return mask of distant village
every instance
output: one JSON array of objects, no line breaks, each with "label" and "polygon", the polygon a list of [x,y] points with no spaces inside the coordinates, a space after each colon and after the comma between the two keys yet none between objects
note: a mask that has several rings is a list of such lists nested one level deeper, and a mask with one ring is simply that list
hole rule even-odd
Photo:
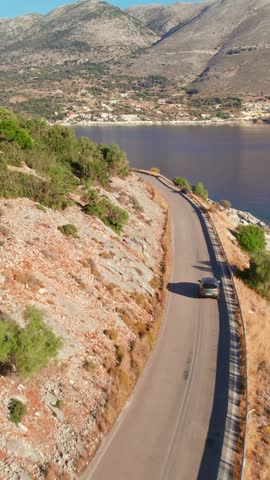
[{"label": "distant village", "polygon": [[[148,99],[139,96],[139,92],[134,99],[134,91],[119,94],[100,98],[82,91],[81,94],[84,99],[83,103],[80,101],[67,108],[61,121],[66,124],[89,123],[138,123],[142,122],[157,123],[169,122],[173,123],[190,122],[208,122],[223,123],[226,121],[245,121],[254,123],[266,121],[270,118],[270,99],[241,101],[241,108],[230,107],[225,109],[222,104],[208,105],[194,105],[188,96],[160,98],[158,100]],[[57,120],[58,112],[55,112],[55,122]]]}]

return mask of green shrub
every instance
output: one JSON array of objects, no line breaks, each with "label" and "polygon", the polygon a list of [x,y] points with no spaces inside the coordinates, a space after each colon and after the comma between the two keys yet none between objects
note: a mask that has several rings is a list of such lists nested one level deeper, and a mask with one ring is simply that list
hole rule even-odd
[{"label": "green shrub", "polygon": [[[50,126],[41,120],[25,118],[14,114],[0,107],[0,196],[8,198],[26,197],[47,207],[64,209],[68,205],[67,194],[73,190],[81,183],[84,188],[94,183],[104,186],[108,184],[110,179],[113,175],[124,176],[128,174],[128,164],[125,153],[116,145],[98,145],[86,138],[77,139],[72,129],[58,125]],[[41,176],[28,175],[8,170],[7,165],[21,165],[24,163],[35,171]]]},{"label": "green shrub", "polygon": [[240,245],[244,250],[250,253],[254,253],[264,249],[265,247],[265,235],[263,230],[260,226],[256,225],[248,225],[244,226],[239,226],[237,233],[237,238]]},{"label": "green shrub", "polygon": [[42,312],[30,305],[25,311],[24,316],[27,325],[22,329],[16,323],[12,321],[6,316],[1,313],[0,324],[0,361],[2,365],[7,365],[15,364],[18,372],[21,376],[25,377],[44,368],[47,364],[50,358],[56,356],[61,344],[61,340],[44,324]]},{"label": "green shrub", "polygon": [[223,111],[219,111],[216,113],[216,117],[219,118],[226,120],[226,119],[230,119],[231,116],[229,116],[231,115]]},{"label": "green shrub", "polygon": [[102,154],[103,158],[107,165],[108,171],[111,174],[109,175],[127,176],[129,172],[127,158],[125,152],[121,151],[118,145],[111,144],[110,146],[102,145],[99,147]]},{"label": "green shrub", "polygon": [[267,297],[270,301],[270,254],[265,251],[261,251],[252,255],[250,261],[250,266],[243,271],[239,273],[239,276],[252,288],[256,289],[257,292]]},{"label": "green shrub", "polygon": [[50,359],[56,356],[62,344],[61,340],[56,336],[52,330],[45,325],[42,312],[33,306],[30,306],[25,309],[24,317],[26,321],[26,327],[20,330],[17,339],[15,350],[15,362],[19,373],[22,377],[26,377],[46,367]]},{"label": "green shrub", "polygon": [[49,171],[49,175],[53,189],[60,194],[65,194],[69,191],[73,189],[73,187],[79,184],[79,180],[76,180],[74,176],[70,170],[67,165],[64,165],[60,163],[55,163],[50,167]]},{"label": "green shrub", "polygon": [[17,118],[16,114],[12,112],[6,108],[4,107],[0,107],[0,121],[7,120],[11,120],[16,121],[17,119]]},{"label": "green shrub", "polygon": [[204,187],[203,183],[201,182],[199,182],[194,186],[192,188],[193,193],[197,195],[206,200],[207,200],[208,196],[208,192]]},{"label": "green shrub", "polygon": [[191,190],[191,187],[188,181],[188,180],[183,177],[175,177],[174,180],[174,184],[177,186],[181,188],[185,188],[189,190]]},{"label": "green shrub", "polygon": [[33,146],[33,141],[27,131],[19,127],[18,122],[12,119],[5,119],[0,121],[0,141],[12,141],[19,145],[23,149],[32,149],[34,145]]},{"label": "green shrub", "polygon": [[79,238],[77,227],[72,224],[64,224],[66,225],[59,226],[58,229],[62,234],[66,236],[70,236],[74,238]]},{"label": "green shrub", "polygon": [[104,159],[101,151],[98,145],[93,142],[86,137],[82,137],[78,140],[77,153],[76,157],[72,160],[71,165],[74,174],[80,178],[80,179],[89,180],[93,183],[98,183],[102,185],[106,185],[110,177],[107,164]]},{"label": "green shrub", "polygon": [[61,157],[68,159],[68,156],[73,155],[77,143],[74,131],[70,128],[67,128],[60,125],[53,125],[45,130],[43,133],[43,139],[45,143],[49,149],[57,154]]},{"label": "green shrub", "polygon": [[9,403],[8,407],[9,411],[10,420],[17,425],[21,422],[23,416],[25,415],[26,411],[26,407],[20,400],[13,398],[12,398]]},{"label": "green shrub", "polygon": [[7,317],[2,313],[0,313],[0,362],[5,363],[9,361],[11,357],[15,350],[16,346],[19,329],[19,327]]},{"label": "green shrub", "polygon": [[120,234],[124,225],[128,219],[128,213],[124,210],[119,207],[114,205],[107,197],[100,197],[99,199],[97,192],[93,191],[89,191],[89,204],[84,207],[84,212],[90,215],[94,215],[100,218],[103,222],[105,224],[109,226],[118,234]]},{"label": "green shrub", "polygon": [[33,142],[31,138],[27,132],[23,129],[18,129],[15,135],[14,140],[22,149],[33,149]]},{"label": "green shrub", "polygon": [[53,182],[42,180],[33,175],[29,175],[14,171],[9,171],[5,168],[0,167],[0,196],[6,198],[27,198],[44,205],[50,208],[63,209],[67,206],[68,202],[65,193],[66,188],[63,184],[61,187]]}]

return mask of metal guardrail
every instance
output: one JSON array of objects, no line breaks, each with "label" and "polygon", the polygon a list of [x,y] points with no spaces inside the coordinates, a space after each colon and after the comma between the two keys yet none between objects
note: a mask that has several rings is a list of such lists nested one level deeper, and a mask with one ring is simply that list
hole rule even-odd
[{"label": "metal guardrail", "polygon": [[[188,197],[194,205],[200,208],[203,216],[205,215],[212,229],[220,248],[224,259],[226,263],[229,274],[232,284],[237,306],[237,310],[236,314],[239,314],[240,319],[243,332],[244,342],[244,367],[245,371],[244,375],[245,389],[245,404],[244,427],[242,450],[241,472],[239,480],[243,480],[245,463],[246,441],[247,422],[248,414],[248,378],[246,346],[246,331],[243,314],[234,278],[234,275],[225,250],[213,220],[208,211],[204,213],[205,207],[201,201],[193,195]],[[157,172],[153,172],[141,169],[137,169],[133,168],[132,171],[149,175],[155,177],[163,183],[174,189],[176,191],[180,192],[180,190],[175,186],[171,180]],[[220,467],[218,477],[219,479],[232,478],[232,473],[226,463],[227,474],[225,469]],[[234,437],[229,430],[233,428],[233,422],[231,418],[226,424],[227,437]],[[211,233],[209,230],[206,219],[204,217],[205,224],[211,239]],[[233,469],[235,462],[229,466]],[[229,403],[233,403],[233,399],[230,398]],[[223,446],[222,452],[228,447]],[[231,405],[231,412],[233,409],[233,405]],[[237,378],[234,378],[235,382],[237,382]],[[239,395],[234,392],[236,396]]]}]

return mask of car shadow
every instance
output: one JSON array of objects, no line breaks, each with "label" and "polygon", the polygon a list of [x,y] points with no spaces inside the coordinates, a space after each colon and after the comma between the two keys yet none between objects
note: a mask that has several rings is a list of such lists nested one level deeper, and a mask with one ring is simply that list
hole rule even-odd
[{"label": "car shadow", "polygon": [[169,292],[183,296],[190,298],[198,298],[199,288],[198,284],[197,283],[185,282],[179,282],[175,283],[169,283],[167,284],[167,288]]}]

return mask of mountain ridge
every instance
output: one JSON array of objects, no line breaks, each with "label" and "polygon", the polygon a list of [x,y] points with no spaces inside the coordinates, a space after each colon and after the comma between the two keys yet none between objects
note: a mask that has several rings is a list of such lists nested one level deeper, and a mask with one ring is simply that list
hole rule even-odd
[{"label": "mountain ridge", "polygon": [[[91,91],[105,93],[106,98],[114,92],[124,93],[138,85],[141,93],[142,87],[148,96],[149,91],[149,79],[163,80],[163,90],[158,88],[159,94],[182,95],[191,85],[204,96],[220,95],[270,96],[270,80],[266,66],[270,64],[270,0],[210,0],[189,4],[180,2],[169,5],[138,6],[123,10],[101,0],[81,0],[74,3],[59,7],[45,15],[32,14],[12,19],[0,19],[0,60],[1,64],[0,87],[5,104],[10,107],[13,101],[17,105],[34,97],[52,97],[51,90],[66,92],[59,95],[70,97],[80,89],[85,89],[85,100],[79,95],[77,99],[83,106],[87,98],[87,83]],[[134,114],[134,108],[127,102],[124,114]],[[59,111],[58,105],[50,107],[52,111]],[[157,95],[154,81],[152,92]],[[62,103],[67,105],[67,100],[62,98]],[[61,82],[63,88],[58,89]],[[148,85],[147,91],[143,85]]]}]

